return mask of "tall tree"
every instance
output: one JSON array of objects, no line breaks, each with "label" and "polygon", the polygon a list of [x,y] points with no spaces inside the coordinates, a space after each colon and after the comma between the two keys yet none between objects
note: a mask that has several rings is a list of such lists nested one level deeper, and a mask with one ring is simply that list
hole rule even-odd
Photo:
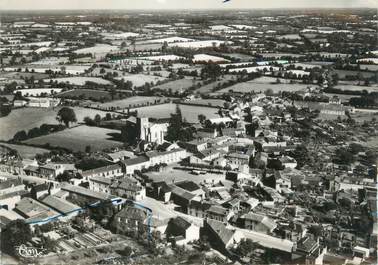
[{"label": "tall tree", "polygon": [[5,252],[13,255],[17,252],[16,247],[26,243],[30,241],[32,237],[32,233],[29,225],[27,224],[22,220],[18,219],[10,222],[2,229],[1,236],[1,249]]},{"label": "tall tree", "polygon": [[73,109],[68,107],[62,107],[64,108],[60,109],[57,115],[56,119],[61,123],[63,122],[66,126],[67,127],[69,127],[69,123],[72,122],[77,122],[76,115]]}]

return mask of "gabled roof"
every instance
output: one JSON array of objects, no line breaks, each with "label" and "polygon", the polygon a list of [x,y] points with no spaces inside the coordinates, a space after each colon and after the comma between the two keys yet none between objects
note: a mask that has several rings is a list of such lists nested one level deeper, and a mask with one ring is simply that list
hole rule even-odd
[{"label": "gabled roof", "polygon": [[143,155],[141,156],[137,156],[139,157],[123,160],[123,162],[126,166],[130,166],[144,163],[150,160],[149,159],[149,158]]},{"label": "gabled roof", "polygon": [[227,215],[228,211],[227,209],[222,207],[223,206],[212,205],[207,211],[208,213],[212,213],[225,216]]},{"label": "gabled roof", "polygon": [[207,219],[206,222],[213,232],[216,233],[222,243],[226,246],[230,241],[233,237],[235,233],[233,230],[227,229],[225,225],[222,222],[210,219]]},{"label": "gabled roof", "polygon": [[41,202],[46,205],[63,214],[66,214],[70,212],[79,208],[80,207],[63,199],[56,197],[57,196],[48,195],[48,196],[44,198]]}]

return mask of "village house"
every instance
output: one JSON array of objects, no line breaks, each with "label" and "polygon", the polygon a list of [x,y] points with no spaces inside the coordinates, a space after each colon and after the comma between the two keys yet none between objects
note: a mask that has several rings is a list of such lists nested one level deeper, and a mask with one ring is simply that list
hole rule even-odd
[{"label": "village house", "polygon": [[124,178],[115,180],[114,180],[112,184],[109,186],[111,194],[121,197],[137,201],[143,200],[146,196],[146,190],[137,180],[127,177]]},{"label": "village house", "polygon": [[143,155],[133,158],[124,160],[122,162],[124,169],[126,175],[129,176],[133,175],[135,171],[140,171],[149,167],[150,165],[149,158]]},{"label": "village house", "polygon": [[210,219],[206,219],[204,222],[204,235],[206,235],[210,243],[213,248],[219,251],[223,254],[229,256],[229,249],[235,246],[237,246],[244,237],[244,235],[240,231],[228,229],[223,222],[218,221]]},{"label": "village house", "polygon": [[123,176],[122,166],[118,164],[112,164],[114,165],[110,165],[97,168],[89,170],[84,171],[81,173],[82,177],[86,180],[88,180],[91,178],[96,177],[113,178]]},{"label": "village house", "polygon": [[104,154],[105,158],[109,161],[113,163],[117,163],[121,161],[122,160],[124,160],[136,157],[133,153],[129,151],[123,150],[120,151],[111,153]]},{"label": "village house", "polygon": [[200,227],[193,224],[181,217],[175,217],[177,218],[172,218],[168,223],[168,225],[166,231],[167,238],[171,241],[174,240],[177,245],[185,245],[190,242],[193,241],[198,240],[200,237]]},{"label": "village house", "polygon": [[98,176],[93,176],[95,177],[91,177],[88,179],[89,185],[89,189],[98,192],[110,193],[109,187],[112,182],[112,179],[104,177]]},{"label": "village house", "polygon": [[244,215],[242,218],[244,222],[244,228],[259,232],[266,234],[271,234],[273,231],[277,226],[277,225],[273,220],[268,217],[263,215],[250,212],[250,213]]},{"label": "village house", "polygon": [[26,197],[17,202],[14,211],[22,216],[26,219],[26,221],[32,224],[43,224],[48,222],[50,218],[54,217],[59,215],[59,213],[47,206],[31,198]]},{"label": "village house", "polygon": [[230,219],[233,214],[233,213],[226,208],[222,207],[223,206],[212,205],[206,212],[206,214],[207,218],[219,221],[225,223]]}]

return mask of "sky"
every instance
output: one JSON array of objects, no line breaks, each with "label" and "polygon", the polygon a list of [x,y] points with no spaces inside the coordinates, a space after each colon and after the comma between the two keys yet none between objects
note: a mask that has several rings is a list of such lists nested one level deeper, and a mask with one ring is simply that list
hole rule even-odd
[{"label": "sky", "polygon": [[365,7],[378,8],[378,0],[231,0],[225,4],[222,0],[0,0],[0,10],[31,10],[54,9],[123,9],[127,10],[142,9],[236,9],[287,8],[360,8]]}]

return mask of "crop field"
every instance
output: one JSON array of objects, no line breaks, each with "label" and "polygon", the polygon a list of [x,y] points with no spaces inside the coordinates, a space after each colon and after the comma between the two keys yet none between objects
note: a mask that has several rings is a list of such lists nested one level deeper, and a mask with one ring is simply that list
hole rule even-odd
[{"label": "crop field", "polygon": [[189,101],[185,102],[188,104],[195,105],[204,105],[216,107],[223,107],[226,101],[221,99],[197,99]]},{"label": "crop field", "polygon": [[35,155],[44,153],[49,152],[49,150],[41,148],[23,145],[10,144],[6,143],[0,143],[0,146],[4,146],[8,147],[17,151],[22,158],[27,159],[34,159]]},{"label": "crop field", "polygon": [[[0,118],[0,140],[8,140],[12,138],[16,132],[23,130],[27,131],[35,127],[38,127],[44,123],[49,124],[58,124],[58,121],[56,119],[56,115],[60,108],[51,109],[33,108],[21,108],[19,109],[15,109],[7,116]],[[107,112],[103,111],[96,110],[78,107],[73,107],[74,111],[76,115],[78,122],[83,122],[84,117],[88,116],[92,118],[98,113],[103,118]]]},{"label": "crop field", "polygon": [[111,96],[109,92],[108,91],[91,89],[75,89],[67,91],[61,93],[57,95],[57,97],[66,98],[77,98],[81,97],[85,99],[89,99],[102,100],[100,99],[110,100],[111,98]]},{"label": "crop field", "polygon": [[173,93],[177,91],[178,92],[182,92],[188,89],[188,88],[202,82],[192,79],[188,79],[184,78],[184,79],[175,80],[164,84],[153,87],[153,89],[159,89],[167,91],[171,90]]},{"label": "crop field", "polygon": [[[170,118],[170,115],[176,111],[176,104],[167,103],[169,104],[164,104],[144,107],[133,109],[138,111],[138,117],[146,117],[158,119],[163,119]],[[198,115],[201,114],[205,115],[208,118],[218,118],[219,116],[216,108],[198,106],[180,105],[179,106],[184,119],[190,123],[198,123]]]},{"label": "crop field", "polygon": [[118,77],[117,79],[121,80],[122,78],[126,83],[126,81],[130,81],[134,84],[132,85],[138,87],[145,85],[147,83],[151,83],[152,81],[155,85],[157,81],[161,81],[166,79],[166,78],[158,76],[143,74],[133,74],[131,75],[127,75]]},{"label": "crop field", "polygon": [[[63,78],[59,78],[51,79],[53,81],[55,82],[56,81],[59,83],[63,82],[64,83],[68,83],[74,85],[82,86],[85,85],[86,82],[91,82],[96,83],[102,85],[110,85],[113,83],[109,81],[101,78],[93,77],[65,77]],[[49,83],[50,79],[45,79],[44,81]]]},{"label": "crop field", "polygon": [[114,139],[120,132],[116,130],[94,127],[90,127],[82,125],[55,133],[47,135],[29,139],[23,142],[29,144],[42,146],[48,144],[52,147],[59,147],[69,149],[73,151],[85,151],[86,146],[90,146],[92,151],[99,151],[105,149],[121,146],[123,142],[115,141]]},{"label": "crop field", "polygon": [[378,85],[376,84],[369,86],[350,85],[344,85],[343,84],[335,86],[336,89],[344,90],[357,91],[361,91],[365,90],[369,93],[374,92],[378,92]]},{"label": "crop field", "polygon": [[377,74],[373,72],[356,71],[350,70],[341,70],[335,69],[337,70],[334,70],[338,75],[340,79],[345,79],[347,75],[348,76],[357,76],[359,72],[361,74],[363,78],[370,78],[375,76]]},{"label": "crop field", "polygon": [[26,72],[28,73],[22,72],[0,72],[0,78],[18,79],[29,78],[33,76],[36,80],[41,79],[48,78],[49,76],[48,74],[42,73],[36,73]]},{"label": "crop field", "polygon": [[221,79],[206,85],[202,86],[194,91],[201,93],[207,93],[212,92],[212,91],[218,84],[222,84],[232,79],[233,75],[224,75]]},{"label": "crop field", "polygon": [[163,102],[168,98],[154,97],[149,97],[136,96],[132,97],[120,100],[113,101],[101,104],[97,106],[102,109],[106,109],[111,107],[115,107],[116,109],[120,109],[133,108],[148,105],[153,104],[156,102]]},{"label": "crop field", "polygon": [[225,93],[230,91],[246,93],[253,92],[257,93],[264,92],[270,89],[274,92],[286,91],[291,92],[295,91],[299,91],[307,88],[310,85],[301,83],[295,84],[289,84],[286,80],[280,79],[282,83],[278,84],[271,84],[276,81],[276,78],[266,77],[262,77],[251,81],[239,83],[224,89],[220,90],[214,93]]}]

